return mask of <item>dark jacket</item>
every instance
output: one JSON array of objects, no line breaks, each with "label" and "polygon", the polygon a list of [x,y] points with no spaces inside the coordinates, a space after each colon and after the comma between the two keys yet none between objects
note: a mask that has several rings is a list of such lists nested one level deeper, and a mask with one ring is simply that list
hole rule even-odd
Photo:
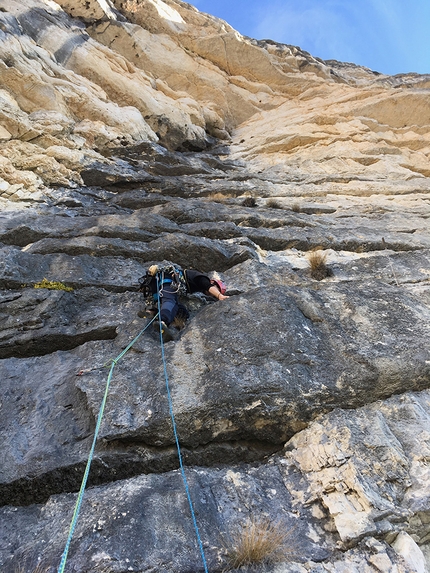
[{"label": "dark jacket", "polygon": [[191,294],[197,292],[203,292],[208,291],[211,285],[211,282],[208,276],[204,274],[197,270],[187,269],[184,271],[187,288],[187,292]]},{"label": "dark jacket", "polygon": [[[211,282],[208,276],[198,270],[190,269],[183,270],[187,293],[191,294],[198,292],[207,292],[211,286]],[[172,274],[165,273],[163,277],[164,281],[164,284],[160,286],[167,291],[171,292],[176,290],[170,281],[174,278]],[[150,282],[150,287],[152,294],[157,294],[157,278],[153,277]]]}]

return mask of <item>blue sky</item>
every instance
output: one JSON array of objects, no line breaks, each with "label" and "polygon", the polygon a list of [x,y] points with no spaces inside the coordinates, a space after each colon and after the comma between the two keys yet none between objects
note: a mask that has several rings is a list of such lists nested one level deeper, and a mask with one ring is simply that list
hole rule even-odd
[{"label": "blue sky", "polygon": [[317,57],[355,63],[386,74],[394,74],[407,72],[430,73],[430,0],[191,0],[192,4],[202,11],[224,19],[240,33],[258,39],[271,39],[279,42],[298,46]]}]

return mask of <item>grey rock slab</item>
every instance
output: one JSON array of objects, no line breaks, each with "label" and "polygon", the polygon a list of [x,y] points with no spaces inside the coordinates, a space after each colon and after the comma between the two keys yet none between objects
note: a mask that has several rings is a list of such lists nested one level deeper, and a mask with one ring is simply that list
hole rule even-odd
[{"label": "grey rock slab", "polygon": [[[254,259],[250,259],[224,272],[220,276],[227,286],[227,294],[242,294],[256,289],[272,289],[281,286],[289,286],[301,284],[302,281],[298,274],[294,271],[292,265],[284,259],[281,264],[276,265],[266,264],[266,256],[261,256],[258,260]],[[262,299],[266,296],[259,290],[260,295]]]},{"label": "grey rock slab", "polygon": [[0,499],[2,505],[10,503],[28,504],[47,497],[47,492],[58,492],[60,483],[62,492],[76,489],[76,479],[73,475],[62,477],[57,468],[61,466],[72,466],[83,462],[88,453],[94,429],[94,419],[86,404],[85,396],[75,387],[74,378],[83,366],[78,356],[74,356],[64,352],[58,352],[44,357],[22,359],[12,358],[0,361],[2,380],[2,413],[0,425],[0,432],[2,437],[1,460],[1,476]]},{"label": "grey rock slab", "polygon": [[[87,490],[68,558],[68,569],[95,573],[105,568],[118,573],[129,570],[181,573],[203,571],[203,562],[199,550],[184,486],[180,472],[176,471],[161,475],[142,476]],[[238,467],[219,469],[185,468],[185,472],[205,557],[210,571],[222,572],[228,564],[226,553],[232,542],[230,537],[251,518],[258,520],[270,515],[270,520],[292,532],[287,541],[290,550],[298,561],[320,561],[332,554],[319,537],[317,541],[311,527],[314,520],[304,508],[301,512],[292,511],[290,494],[285,483],[286,478],[276,465],[256,467]],[[15,573],[17,565],[34,556],[43,556],[43,563],[58,566],[67,536],[76,495],[53,496],[47,504],[22,508],[0,508],[0,538],[11,542],[0,541],[0,562],[3,573]]]},{"label": "grey rock slab", "polygon": [[82,234],[89,236],[95,236],[107,238],[113,238],[134,241],[142,241],[147,242],[156,238],[162,233],[179,231],[179,227],[168,219],[160,215],[149,214],[145,209],[139,209],[130,214],[112,215],[101,217],[94,221],[94,224],[88,223]]},{"label": "grey rock slab", "polygon": [[121,208],[113,203],[114,193],[103,189],[91,187],[78,187],[74,188],[64,187],[58,187],[60,188],[48,189],[44,192],[44,203],[40,202],[39,208],[41,212],[53,214],[54,213],[69,217],[84,216],[82,217],[99,216],[104,216],[120,212]]},{"label": "grey rock slab", "polygon": [[143,242],[148,242],[157,238],[158,236],[156,233],[135,227],[125,225],[120,222],[117,225],[113,224],[108,224],[103,222],[97,226],[85,229],[84,234],[86,237],[90,236],[106,238],[116,240]]},{"label": "grey rock slab", "polygon": [[[4,380],[1,393],[2,415],[0,426],[1,449],[0,454],[0,505],[26,505],[45,502],[52,494],[79,490],[95,429],[95,420],[101,406],[112,361],[117,358],[136,333],[126,326],[117,341],[91,341],[70,352],[57,352],[41,357],[3,359],[0,363],[0,375]],[[115,419],[115,431],[122,431],[123,441],[98,440],[88,481],[88,486],[111,482],[142,474],[167,472],[178,467],[176,446],[159,447],[146,444],[133,433],[133,411],[121,411],[121,394],[125,388],[117,385],[118,373],[128,375],[128,392],[133,395],[132,408],[140,412],[140,421],[145,417],[159,419],[167,433],[172,428],[166,396],[165,382],[162,377],[154,381],[148,380],[147,371],[151,364],[147,357],[157,351],[153,339],[140,341],[137,356],[134,350],[114,368],[105,414],[108,410]],[[252,440],[212,443],[208,447],[182,448],[182,458],[187,465],[214,466],[222,459],[224,464],[255,461],[265,459],[281,447]],[[98,381],[97,393],[88,394],[87,389],[92,380]]]},{"label": "grey rock slab", "polygon": [[152,180],[152,176],[144,171],[142,168],[137,168],[123,160],[117,160],[115,163],[106,161],[106,164],[100,161],[96,161],[91,164],[86,166],[80,173],[82,179],[87,186],[93,186],[108,187],[114,185],[125,184],[140,185],[145,182]]},{"label": "grey rock slab", "polygon": [[243,236],[243,232],[240,227],[231,222],[201,222],[199,223],[190,223],[181,225],[180,227],[183,232],[189,235],[209,238],[212,239],[228,239]]},{"label": "grey rock slab", "polygon": [[46,238],[30,245],[26,251],[31,254],[38,254],[47,255],[57,253],[62,253],[74,257],[84,255],[89,255],[92,257],[106,257],[140,258],[145,259],[148,255],[148,249],[147,244],[139,241],[132,241],[111,237],[90,236],[72,238],[70,239],[56,239]]},{"label": "grey rock slab", "polygon": [[211,221],[228,221],[231,217],[230,207],[220,203],[198,199],[175,199],[166,204],[154,206],[148,211],[150,212],[161,215],[180,225],[191,223],[195,223]]},{"label": "grey rock slab", "polygon": [[[100,384],[104,389],[111,361],[137,334],[136,329],[143,322],[135,317],[141,298],[137,293],[115,294],[96,289],[83,289],[75,293],[36,289],[19,292],[10,291],[3,294],[0,300],[2,325],[16,322],[15,327],[2,331],[2,355],[14,355],[18,358],[4,358],[0,362],[2,384],[1,393],[1,427],[0,500],[3,504],[8,502],[27,503],[35,499],[45,499],[50,492],[74,490],[81,474],[77,474],[89,450],[88,440],[94,430],[94,416],[88,406],[88,401],[76,382],[87,370],[98,370]],[[57,351],[62,348],[74,348],[75,352]]]},{"label": "grey rock slab", "polygon": [[[347,230],[338,228],[329,221],[326,226],[318,225],[310,225],[305,228],[285,227],[273,229],[267,228],[255,228],[251,221],[245,221],[240,224],[243,235],[248,237],[262,248],[268,250],[284,250],[294,248],[302,250],[310,250],[320,248],[340,251],[363,252],[381,251],[387,249],[394,251],[404,251],[408,252],[421,249],[428,248],[428,238],[423,236],[422,239],[406,234],[396,233],[378,232],[373,228],[363,229],[351,228]],[[385,244],[382,240],[382,233],[385,235]]]},{"label": "grey rock slab", "polygon": [[148,231],[157,234],[164,232],[175,232],[179,230],[179,226],[161,214],[156,214],[150,213],[148,209],[143,208],[135,210],[132,214],[124,215],[116,215],[108,216],[98,221],[99,226],[104,227],[104,226],[108,227],[112,226],[116,228],[120,226],[135,228]]},{"label": "grey rock slab", "polygon": [[46,278],[50,281],[58,281],[74,288],[80,288],[88,286],[95,286],[114,291],[123,291],[138,288],[138,278],[145,273],[145,266],[134,259],[125,259],[121,257],[94,257],[90,255],[72,256],[61,253],[55,254],[33,254],[13,247],[5,246],[0,248],[0,288],[7,289],[15,289],[27,284],[34,284]]},{"label": "grey rock slab", "polygon": [[[0,298],[0,358],[33,356],[49,354],[58,350],[69,350],[91,340],[106,340],[115,338],[125,309],[132,303],[133,294],[122,295],[109,293],[101,289],[91,288],[70,292],[41,288],[27,289],[19,291],[10,291],[8,296]],[[141,297],[136,293],[134,296],[136,308]]]},{"label": "grey rock slab", "polygon": [[[273,455],[265,464],[205,469],[196,467],[184,469],[206,558],[211,571],[225,570],[232,535],[251,518],[257,520],[269,517],[272,522],[283,525],[290,534],[287,538],[288,564],[273,565],[271,571],[345,571],[345,567],[357,573],[372,565],[385,566],[388,572],[393,565],[403,566],[403,562],[384,540],[408,529],[412,513],[408,492],[427,485],[425,473],[416,471],[418,462],[424,470],[428,443],[429,391],[398,396],[353,411],[340,409],[319,418],[287,444],[284,456]],[[160,475],[142,476],[87,490],[69,555],[68,567],[95,573],[103,568],[119,572],[131,566],[139,570],[198,571],[203,570],[182,479],[178,470]],[[4,507],[0,509],[0,562],[4,573],[15,573],[17,565],[42,556],[44,564],[57,566],[63,549],[73,511],[75,495],[52,496],[46,504],[26,507]],[[365,531],[359,527],[363,522],[362,513],[366,513],[375,526]],[[344,538],[347,523],[355,525],[355,537]],[[261,573],[268,569],[255,566],[252,570]],[[410,573],[414,570],[406,567],[398,570]]]},{"label": "grey rock slab", "polygon": [[163,195],[155,191],[148,192],[142,188],[127,190],[117,188],[116,196],[112,199],[111,204],[119,206],[128,209],[142,209],[159,205],[165,204],[171,201],[171,197]]},{"label": "grey rock slab", "polygon": [[309,217],[282,210],[245,207],[241,205],[231,204],[221,200],[213,201],[209,195],[207,198],[174,199],[167,204],[154,206],[151,211],[162,215],[180,224],[223,221],[228,221],[241,226],[272,228],[277,228],[285,226],[302,227],[317,227],[321,224],[317,221],[312,221]]},{"label": "grey rock slab", "polygon": [[[429,391],[419,393],[408,393],[352,411],[339,409],[319,418],[287,444],[284,456],[274,456],[264,464],[257,466],[235,466],[221,469],[185,468],[204,548],[212,570],[221,570],[226,566],[225,556],[231,535],[247,519],[269,516],[273,522],[283,523],[292,536],[287,539],[290,558],[297,565],[279,566],[272,570],[302,570],[296,561],[303,563],[304,571],[340,571],[349,566],[358,572],[367,564],[383,563],[402,564],[384,540],[372,539],[372,535],[387,539],[410,527],[407,522],[414,510],[424,515],[429,506],[412,507],[410,494],[426,486],[425,459],[428,443]],[[123,571],[124,562],[139,568],[153,566],[163,554],[163,570],[168,570],[175,559],[175,571],[182,570],[175,543],[180,539],[188,559],[187,564],[195,571],[201,567],[182,483],[178,471],[158,476],[145,476],[87,490],[70,555],[70,566],[94,572],[106,565],[114,571]],[[0,559],[5,573],[29,556],[43,554],[49,563],[59,560],[73,508],[74,496],[53,496],[47,504],[22,508],[2,507],[0,526],[4,541],[0,544]],[[344,537],[347,524],[355,524],[355,536]],[[365,512],[374,528],[360,529]],[[334,549],[357,545],[354,550],[339,555]],[[335,531],[330,533],[330,523],[333,519]],[[46,550],[46,538],[52,542]],[[19,531],[19,535],[11,535],[11,531]]]},{"label": "grey rock slab", "polygon": [[427,249],[418,250],[410,252],[395,252],[388,249],[384,249],[368,256],[342,262],[341,260],[330,263],[330,267],[335,277],[340,280],[368,280],[375,279],[404,287],[405,284],[424,283],[428,283],[430,274],[430,251]]},{"label": "grey rock slab", "polygon": [[160,158],[156,160],[147,161],[144,155],[139,159],[131,152],[127,149],[124,155],[126,159],[119,159],[117,154],[111,158],[115,163],[104,164],[99,162],[89,166],[80,173],[86,185],[109,186],[123,184],[150,184],[157,180],[157,177],[173,177],[190,176],[205,173],[213,173],[214,170],[201,162],[187,158],[178,153],[170,152],[170,159]]},{"label": "grey rock slab", "polygon": [[67,217],[57,216],[59,217],[42,215],[36,213],[16,216],[5,216],[1,217],[0,236],[0,242],[4,244],[19,246],[24,247],[29,244],[50,236],[75,236],[86,227],[89,223],[88,219],[84,221],[76,218],[72,219]]},{"label": "grey rock slab", "polygon": [[426,305],[430,308],[430,283],[428,281],[421,283],[415,283],[405,285],[405,288],[415,296],[420,299],[421,303]]},{"label": "grey rock slab", "polygon": [[266,208],[262,207],[252,208],[240,206],[230,207],[231,215],[229,219],[242,227],[249,227],[258,229],[263,228],[278,230],[284,228],[296,227],[303,228],[317,228],[321,227],[321,223],[317,220],[313,220],[309,217],[297,214],[287,210]]},{"label": "grey rock slab", "polygon": [[166,260],[173,261],[185,268],[196,268],[204,272],[209,272],[215,269],[222,272],[248,259],[256,258],[255,247],[250,241],[242,241],[233,239],[221,240],[189,236],[182,233],[176,233],[163,236],[153,241],[148,244],[148,260],[159,261]]},{"label": "grey rock slab", "polygon": [[[257,273],[264,286],[254,281],[251,292],[202,307],[182,332],[178,341],[166,344],[165,356],[179,438],[188,451],[189,460],[201,458],[205,464],[215,463],[217,447],[240,450],[240,441],[254,442],[260,456],[281,444],[316,416],[337,407],[354,408],[393,394],[430,386],[428,348],[422,343],[429,338],[429,308],[409,292],[378,282],[357,285],[353,282],[320,285],[313,289],[288,286],[289,272]],[[95,422],[102,399],[107,372],[102,366],[124,349],[145,323],[135,317],[140,295],[99,295],[90,289],[86,292],[43,295],[13,291],[3,294],[3,303],[24,311],[31,302],[27,322],[35,337],[43,337],[44,328],[60,335],[65,327],[78,334],[86,331],[86,322],[118,325],[116,340],[94,340],[67,352],[22,359],[9,358],[2,361],[3,379],[19,388],[19,393],[33,396],[22,412],[19,402],[12,401],[8,407],[4,452],[14,451],[14,445],[30,433],[38,455],[37,476],[33,476],[34,496],[77,487],[76,469],[85,461],[81,438],[71,439],[66,450],[58,450],[56,457],[47,454],[45,443],[62,430],[58,427],[60,412],[52,413],[36,432],[32,416],[41,416],[38,389],[41,380],[48,380],[49,400],[63,404],[56,394],[57,380],[62,392],[80,396],[87,425]],[[174,443],[159,343],[145,333],[125,359],[116,366],[100,435],[103,440],[97,452],[95,483],[121,477],[127,470],[118,468],[121,460],[128,460],[130,473],[171,468]],[[29,472],[32,456],[25,463],[17,461],[14,452],[5,466],[10,473],[5,482],[4,500],[12,499],[20,482]],[[54,324],[47,317],[45,325],[38,325],[43,313],[58,307],[70,325]],[[237,268],[238,278],[258,269],[256,262],[246,261]],[[11,332],[16,345],[24,339],[31,345],[25,331]],[[49,475],[54,476],[49,483],[58,482],[43,489],[41,483]],[[21,417],[21,423],[10,433],[12,421]],[[132,444],[140,451],[123,450]],[[51,367],[56,360],[59,368]],[[74,310],[72,299],[78,303]]]},{"label": "grey rock slab", "polygon": [[248,225],[249,221],[245,221],[244,225],[240,225],[243,235],[247,237],[262,249],[269,251],[281,251],[294,248],[305,251],[320,247],[324,248],[334,244],[325,235],[321,228],[316,231],[314,229],[292,228],[280,228],[274,229],[262,228],[258,228]]},{"label": "grey rock slab", "polygon": [[242,164],[238,161],[228,160],[224,160],[212,154],[195,152],[191,153],[184,152],[180,153],[168,150],[160,145],[148,142],[143,142],[136,145],[129,145],[125,147],[113,149],[109,152],[110,157],[118,157],[131,161],[136,165],[142,166],[151,174],[164,176],[212,173],[215,171],[225,171],[236,170]]},{"label": "grey rock slab", "polygon": [[[195,199],[196,196],[209,199],[214,194],[218,197],[223,197],[228,200],[229,199],[251,194],[256,197],[261,196],[266,183],[259,181],[258,183],[250,182],[244,174],[243,178],[246,180],[240,181],[234,180],[232,175],[226,176],[219,172],[204,176],[192,176],[188,178],[186,186],[184,180],[178,177],[163,178],[162,182],[158,183],[158,187],[168,193],[175,196],[184,198]],[[267,184],[268,188],[271,185]]]},{"label": "grey rock slab", "polygon": [[153,261],[170,260],[184,267],[194,267],[206,272],[215,268],[221,271],[245,260],[256,256],[250,243],[242,245],[230,241],[213,240],[203,237],[193,237],[181,233],[163,235],[146,243],[109,237],[89,236],[66,239],[55,239],[45,238],[29,246],[26,250],[27,255],[51,255],[57,253],[61,253],[75,259],[87,256],[96,258],[101,257],[117,258],[123,263],[130,262],[130,259],[138,259],[144,262]]},{"label": "grey rock slab", "polygon": [[[295,287],[269,286],[203,308],[183,331],[178,341],[166,345],[166,360],[173,404],[180,438],[184,445],[192,447],[213,442],[247,439],[280,444],[319,414],[337,407],[355,408],[399,392],[430,387],[429,350],[423,343],[429,336],[429,309],[408,293],[381,283],[374,282],[358,286],[350,283],[331,284],[314,290]],[[116,372],[115,409],[106,412],[101,432],[107,440],[138,439],[149,445],[171,446],[173,438],[167,415],[167,403],[160,385],[163,375],[161,360],[146,352],[143,362],[135,356]],[[88,374],[79,381],[80,387],[86,394],[92,409],[101,400],[98,378]],[[145,373],[141,386],[136,368]],[[143,406],[134,406],[137,394]]]}]

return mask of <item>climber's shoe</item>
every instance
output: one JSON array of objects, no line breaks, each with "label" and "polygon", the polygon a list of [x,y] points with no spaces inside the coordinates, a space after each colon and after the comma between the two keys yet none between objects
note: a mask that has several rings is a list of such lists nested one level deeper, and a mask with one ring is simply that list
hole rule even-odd
[{"label": "climber's shoe", "polygon": [[[161,321],[161,329],[163,342],[168,342],[172,340],[174,340],[175,336],[174,330],[170,328],[164,323],[166,322]],[[159,322],[158,320],[153,322],[154,334],[155,334],[159,336],[160,328],[160,320]]]}]

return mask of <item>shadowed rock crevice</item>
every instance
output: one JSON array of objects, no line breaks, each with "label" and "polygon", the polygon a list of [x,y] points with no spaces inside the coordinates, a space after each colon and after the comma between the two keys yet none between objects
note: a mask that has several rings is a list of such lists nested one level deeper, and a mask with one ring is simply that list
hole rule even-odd
[{"label": "shadowed rock crevice", "polygon": [[24,247],[29,244],[36,242],[43,239],[49,235],[49,232],[38,231],[30,228],[24,225],[19,225],[12,229],[2,233],[0,237],[1,243],[5,245]]},{"label": "shadowed rock crevice", "polygon": [[[147,474],[160,474],[176,470],[179,466],[177,450],[174,446],[162,448],[151,447],[139,442],[129,441],[126,445],[119,442],[99,445],[92,464],[88,480],[88,487],[100,485]],[[50,496],[58,494],[75,492],[79,491],[87,462],[83,461],[72,465],[59,467],[53,470],[33,476],[29,476],[7,483],[0,484],[0,505],[23,506],[42,503],[46,503]],[[282,445],[255,441],[234,441],[213,443],[195,448],[181,448],[183,462],[190,467],[209,467],[237,466],[241,464],[261,462],[282,449]]]},{"label": "shadowed rock crevice", "polygon": [[[67,351],[92,341],[115,339],[121,319],[113,315],[112,304],[119,299],[120,295],[110,294],[100,289],[85,288],[75,292],[44,288],[24,288],[20,290],[3,291],[0,297],[0,358],[42,356],[59,351]],[[65,285],[59,284],[60,288]]]},{"label": "shadowed rock crevice", "polygon": [[117,330],[115,326],[104,326],[74,335],[68,334],[46,334],[33,339],[30,332],[27,337],[22,337],[14,344],[9,343],[5,346],[0,345],[0,358],[42,356],[58,351],[66,351],[77,347],[90,341],[114,339],[117,335]]}]

